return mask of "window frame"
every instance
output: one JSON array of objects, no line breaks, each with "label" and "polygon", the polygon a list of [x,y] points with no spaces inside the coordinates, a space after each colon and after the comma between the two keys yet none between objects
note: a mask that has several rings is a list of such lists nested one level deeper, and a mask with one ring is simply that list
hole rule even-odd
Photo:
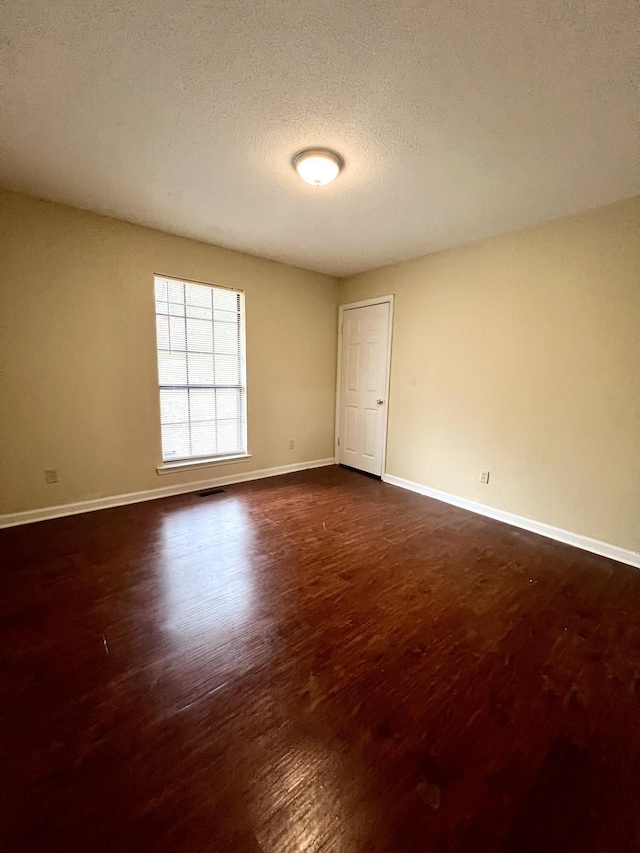
[{"label": "window frame", "polygon": [[[173,471],[186,470],[211,465],[229,464],[250,459],[248,446],[246,355],[246,332],[245,293],[241,288],[159,273],[154,273],[153,280],[154,306],[154,317],[156,321],[155,346],[158,398],[158,419],[161,434],[160,445],[161,464],[156,467],[158,475]],[[219,290],[229,291],[238,296],[238,323],[240,384],[236,385],[221,385],[197,383],[160,384],[160,348],[158,339],[156,285],[158,279]],[[207,454],[165,459],[162,443],[162,419],[160,399],[162,390],[201,389],[231,388],[240,390],[240,417],[243,441],[241,449],[225,453]],[[185,354],[190,351],[185,347]]]}]

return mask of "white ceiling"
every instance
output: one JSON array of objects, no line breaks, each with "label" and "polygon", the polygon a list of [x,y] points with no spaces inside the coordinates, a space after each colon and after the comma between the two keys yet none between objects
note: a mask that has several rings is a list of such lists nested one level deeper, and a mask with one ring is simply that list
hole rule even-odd
[{"label": "white ceiling", "polygon": [[[205,241],[340,276],[580,211],[640,192],[637,108],[633,71],[638,67],[636,42],[640,13],[635,0],[236,0],[10,0],[0,11],[0,181],[4,186]],[[303,184],[290,165],[291,156],[304,146],[333,147],[345,157],[346,168],[333,185],[319,189]]]}]

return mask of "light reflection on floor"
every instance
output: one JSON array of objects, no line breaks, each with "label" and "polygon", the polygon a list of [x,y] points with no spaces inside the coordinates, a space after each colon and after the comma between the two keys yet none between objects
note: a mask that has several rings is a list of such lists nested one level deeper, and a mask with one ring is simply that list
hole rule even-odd
[{"label": "light reflection on floor", "polygon": [[[260,784],[260,777],[254,787],[259,789],[256,799],[256,826],[265,809],[276,817],[264,833],[257,831],[256,836],[263,850],[275,853],[278,849],[301,853],[324,850],[336,825],[340,826],[342,843],[349,845],[350,836],[357,834],[357,820],[352,818],[351,827],[342,801],[346,794],[343,780],[350,777],[349,771],[343,764],[343,758],[320,739],[291,731],[286,750],[279,755],[267,755],[263,757],[264,766],[269,768],[268,784]],[[359,849],[355,845],[342,848],[346,850]]]},{"label": "light reflection on floor", "polygon": [[[255,590],[255,580],[251,559],[254,536],[251,522],[241,500],[220,496],[215,502],[168,513],[162,520],[160,566],[166,620],[165,628],[176,639],[198,639],[212,643],[220,641],[228,633],[244,628],[251,617]],[[177,546],[186,540],[197,541],[199,547],[195,554],[191,548],[187,558],[179,556]],[[203,516],[210,516],[210,536],[203,535]]]}]

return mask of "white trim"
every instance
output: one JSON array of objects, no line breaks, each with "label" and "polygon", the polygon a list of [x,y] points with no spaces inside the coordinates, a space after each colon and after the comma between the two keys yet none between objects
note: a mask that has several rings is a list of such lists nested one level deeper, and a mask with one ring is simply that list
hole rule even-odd
[{"label": "white trim", "polygon": [[189,277],[182,277],[170,274],[155,272],[154,277],[169,279],[176,282],[198,284],[216,288],[220,288],[241,293],[244,293],[244,290],[234,285],[225,285],[196,279]]},{"label": "white trim", "polygon": [[206,467],[243,462],[252,458],[252,454],[243,453],[222,457],[211,457],[196,459],[193,458],[189,459],[165,462],[156,468],[157,475],[162,475]]},{"label": "white trim", "polygon": [[339,448],[338,444],[340,425],[342,350],[342,335],[345,310],[380,304],[389,303],[389,308],[386,363],[386,372],[384,438],[382,450],[381,471],[383,478],[386,470],[386,458],[388,427],[391,368],[391,357],[394,307],[394,294],[339,305],[338,331],[337,373],[336,378],[336,401],[334,447],[334,456],[335,464],[339,464]]},{"label": "white trim", "polygon": [[624,549],[614,545],[521,516],[444,492],[421,484],[391,475],[383,475],[382,479],[385,482],[458,507],[573,546],[640,569],[640,553]]},{"label": "white trim", "polygon": [[392,294],[383,296],[361,300],[354,302],[342,304],[339,307],[340,311],[349,310],[355,308],[367,307],[388,302],[393,306],[394,296],[395,295]]},{"label": "white trim", "polygon": [[174,485],[143,491],[118,495],[56,506],[52,506],[10,514],[0,515],[0,529],[50,519],[67,516],[167,497],[197,491],[211,487],[228,485],[321,467],[334,465],[334,460],[329,458],[287,465],[199,481]]}]

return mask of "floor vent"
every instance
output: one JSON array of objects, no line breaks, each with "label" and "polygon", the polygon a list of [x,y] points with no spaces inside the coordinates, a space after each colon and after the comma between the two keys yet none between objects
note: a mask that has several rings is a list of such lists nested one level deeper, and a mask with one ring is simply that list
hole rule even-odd
[{"label": "floor vent", "polygon": [[218,487],[219,488],[214,488],[208,489],[199,493],[199,497],[207,497],[215,495],[224,493],[226,489]]}]

